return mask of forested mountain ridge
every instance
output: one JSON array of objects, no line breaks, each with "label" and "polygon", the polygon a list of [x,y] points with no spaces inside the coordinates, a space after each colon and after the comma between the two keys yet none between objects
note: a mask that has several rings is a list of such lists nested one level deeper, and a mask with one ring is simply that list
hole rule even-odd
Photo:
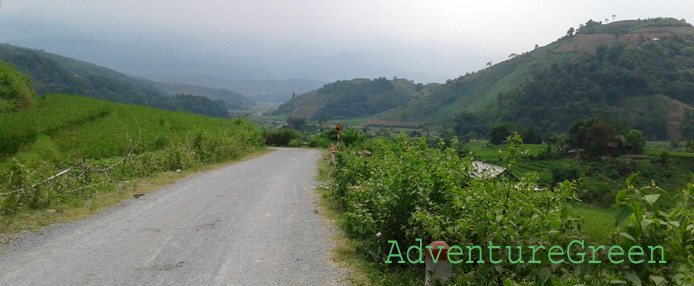
[{"label": "forested mountain ridge", "polygon": [[381,77],[373,80],[363,79],[343,80],[328,84],[317,90],[297,96],[279,107],[275,114],[289,114],[290,116],[311,119],[324,118],[328,119],[351,118],[370,116],[393,108],[405,106],[410,101],[425,94],[431,87],[403,79],[397,79],[389,80]]},{"label": "forested mountain ridge", "polygon": [[133,78],[109,69],[92,64],[36,50],[13,46],[4,44],[0,46],[0,60],[13,64],[20,71],[31,77],[34,89],[40,96],[49,93],[73,94],[88,97],[103,99],[115,102],[142,105],[175,111],[182,110],[210,116],[224,117],[228,116],[225,102],[212,100],[206,97],[180,94],[172,96],[144,80]]},{"label": "forested mountain ridge", "polygon": [[152,85],[165,92],[171,95],[182,94],[193,94],[207,97],[214,100],[223,100],[229,109],[241,109],[245,106],[252,106],[256,104],[256,102],[249,99],[240,93],[224,89],[212,88],[195,85],[170,82],[151,82]]},{"label": "forested mountain ridge", "polygon": [[619,21],[608,24],[590,21],[576,30],[570,29],[565,36],[548,45],[520,55],[511,54],[510,59],[477,72],[447,82],[429,95],[414,101],[403,109],[389,111],[376,116],[378,119],[441,123],[450,122],[455,115],[471,113],[476,124],[487,125],[506,121],[520,122],[547,132],[565,132],[573,121],[594,116],[604,116],[643,131],[649,139],[664,139],[694,136],[694,134],[682,134],[682,128],[687,129],[694,121],[691,110],[694,103],[694,28],[681,20],[658,18],[658,19]]}]

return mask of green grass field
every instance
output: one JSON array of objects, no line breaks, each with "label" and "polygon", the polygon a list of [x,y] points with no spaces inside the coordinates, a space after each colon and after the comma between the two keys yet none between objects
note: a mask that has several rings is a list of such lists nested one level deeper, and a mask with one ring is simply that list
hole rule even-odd
[{"label": "green grass field", "polygon": [[191,138],[194,132],[222,133],[231,133],[243,131],[238,124],[228,119],[214,118],[182,112],[173,112],[135,105],[117,104],[106,101],[67,95],[48,95],[35,107],[29,110],[14,113],[0,114],[0,124],[4,127],[0,130],[1,158],[6,159],[11,156],[17,156],[30,151],[35,142],[48,139],[55,148],[57,159],[69,157],[74,158],[102,158],[123,155],[134,142],[140,141],[141,151],[155,150],[166,146],[173,140]]},{"label": "green grass field", "polygon": [[[102,100],[75,96],[51,94],[46,96],[29,109],[11,113],[0,113],[0,208],[0,214],[14,214],[31,209],[79,207],[81,203],[97,194],[113,190],[109,187],[114,182],[123,182],[152,176],[168,171],[187,170],[239,158],[264,146],[264,140],[259,130],[250,122],[240,119],[222,119],[182,112],[172,112],[138,105],[118,104]],[[63,174],[49,181],[46,179],[57,174]]]}]

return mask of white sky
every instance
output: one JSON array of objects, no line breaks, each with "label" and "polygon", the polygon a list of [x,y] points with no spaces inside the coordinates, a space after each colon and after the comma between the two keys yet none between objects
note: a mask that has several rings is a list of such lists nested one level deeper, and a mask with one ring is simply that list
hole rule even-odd
[{"label": "white sky", "polygon": [[694,22],[694,1],[595,0],[567,1],[435,0],[418,1],[408,0],[251,0],[245,1],[229,0],[3,0],[0,9],[0,17],[9,21],[0,23],[43,23],[44,26],[0,27],[28,37],[49,36],[59,28],[81,37],[104,37],[124,43],[137,43],[178,49],[230,54],[234,56],[291,60],[315,55],[326,56],[348,51],[355,51],[395,56],[401,68],[445,75],[451,78],[482,67],[490,59],[499,62],[511,53],[521,53],[532,49],[535,44],[545,45],[564,35],[568,28],[591,19],[603,21],[616,15],[617,20],[656,17],[671,17]]}]

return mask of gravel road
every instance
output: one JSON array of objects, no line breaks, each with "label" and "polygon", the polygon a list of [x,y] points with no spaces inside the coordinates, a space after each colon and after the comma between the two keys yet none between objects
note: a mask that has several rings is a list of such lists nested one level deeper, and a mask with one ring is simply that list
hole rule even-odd
[{"label": "gravel road", "polygon": [[136,199],[127,200],[100,214],[70,223],[51,226],[43,230],[26,235],[4,247],[8,252],[0,255],[0,285],[327,285],[342,284],[343,271],[327,259],[334,245],[330,237],[335,233],[317,213],[319,196],[313,190],[319,152],[299,149],[281,149],[261,157],[190,176]]}]

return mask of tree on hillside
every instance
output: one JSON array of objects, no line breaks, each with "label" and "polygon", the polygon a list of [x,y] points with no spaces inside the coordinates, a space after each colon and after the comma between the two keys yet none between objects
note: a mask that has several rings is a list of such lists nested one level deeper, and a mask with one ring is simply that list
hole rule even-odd
[{"label": "tree on hillside", "polygon": [[628,153],[642,153],[644,149],[645,143],[642,132],[637,130],[622,128],[619,131],[613,124],[605,122],[597,118],[592,118],[585,120],[578,120],[573,123],[569,130],[569,143],[571,147],[584,149],[585,154],[589,157],[593,157],[607,155],[618,155]]},{"label": "tree on hillside", "polygon": [[505,142],[507,138],[513,134],[513,128],[510,123],[500,123],[502,124],[497,124],[490,127],[489,138],[490,143],[497,145],[501,144]]},{"label": "tree on hillside", "polygon": [[12,112],[28,108],[36,102],[37,96],[32,86],[30,78],[26,75],[19,72],[15,66],[0,60],[0,113],[5,112]]},{"label": "tree on hillside", "polygon": [[324,128],[326,123],[327,123],[327,119],[323,116],[321,117],[320,117],[318,121],[319,127],[319,129],[323,129]]},{"label": "tree on hillside", "polygon": [[307,126],[305,118],[302,118],[290,116],[287,120],[287,127],[296,130],[300,131],[304,130]]},{"label": "tree on hillside", "polygon": [[694,140],[694,110],[689,110],[685,115],[680,125],[680,131],[683,139],[688,140]]},{"label": "tree on hillside", "polygon": [[616,17],[617,16],[613,14],[612,17],[613,21],[615,21]]},{"label": "tree on hillside", "polygon": [[573,27],[569,27],[571,28],[567,31],[567,36],[569,37],[573,37],[574,35],[575,29]]},{"label": "tree on hillside", "polygon": [[487,130],[487,126],[481,123],[481,120],[475,115],[471,113],[467,112],[461,112],[453,117],[450,128],[452,129],[461,141],[466,142],[473,138],[480,138]]},{"label": "tree on hillside", "polygon": [[486,63],[486,67],[488,68],[492,66],[492,60],[490,60]]}]

